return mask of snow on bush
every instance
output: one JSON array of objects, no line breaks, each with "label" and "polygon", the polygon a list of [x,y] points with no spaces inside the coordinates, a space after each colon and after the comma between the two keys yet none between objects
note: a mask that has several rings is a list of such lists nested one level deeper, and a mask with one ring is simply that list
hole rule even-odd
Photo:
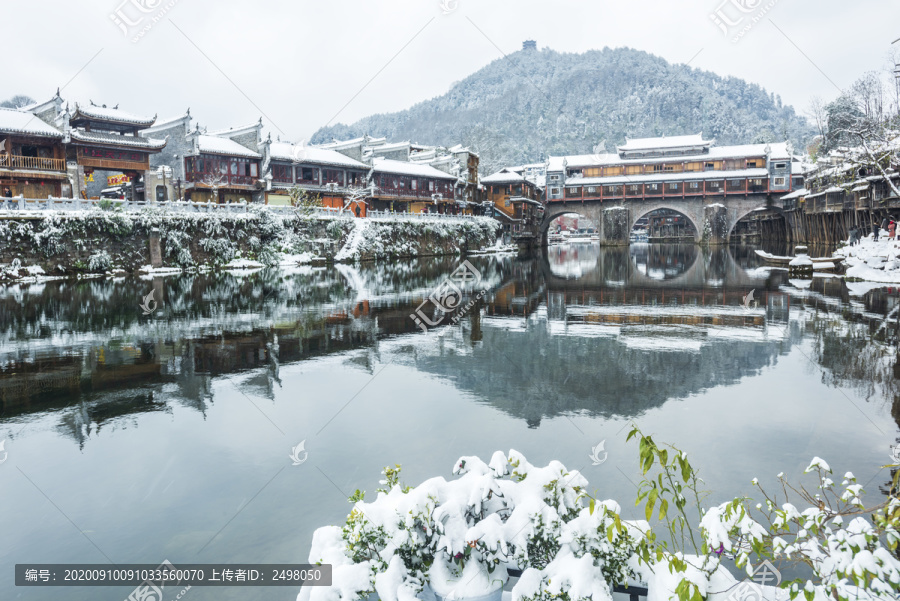
[{"label": "snow on bush", "polygon": [[454,465],[455,480],[433,478],[413,488],[399,483],[399,467],[384,469],[383,487],[374,501],[366,502],[359,490],[351,499],[355,505],[343,528],[325,527],[315,533],[309,561],[334,564],[333,586],[304,589],[297,598],[302,601],[351,601],[375,593],[383,600],[412,599],[427,589],[444,597],[459,598],[484,595],[505,585],[507,565],[526,570],[513,593],[515,599],[549,599],[561,586],[578,594],[575,598],[609,599],[607,580],[621,582],[632,574],[624,561],[633,553],[640,535],[638,529],[619,519],[619,506],[612,502],[584,505],[586,481],[578,471],[569,471],[557,460],[542,468],[528,463],[524,456],[513,450],[506,455],[498,450],[487,464],[477,457],[463,457]]},{"label": "snow on bush", "polygon": [[112,259],[108,253],[104,250],[100,250],[93,253],[89,258],[87,262],[87,270],[93,273],[103,273],[109,270],[112,266]]},{"label": "snow on bush", "polygon": [[45,259],[61,259],[65,253],[78,253],[84,267],[91,253],[99,250],[106,251],[113,263],[123,265],[143,264],[146,260],[135,257],[148,252],[139,241],[144,240],[152,229],[158,229],[166,264],[183,268],[196,267],[198,263],[220,267],[237,258],[247,258],[272,266],[280,264],[285,256],[330,254],[339,248],[340,260],[379,259],[424,254],[433,255],[459,252],[461,246],[468,246],[473,250],[492,244],[496,237],[497,222],[487,218],[464,220],[408,218],[401,215],[388,219],[355,219],[348,216],[310,215],[299,212],[275,212],[261,205],[250,205],[245,212],[189,213],[172,212],[152,207],[136,212],[94,210],[44,213],[41,220],[7,220],[0,222],[0,240],[27,249],[39,249]]},{"label": "snow on bush", "polygon": [[[671,446],[661,447],[634,427],[627,439],[638,438],[641,472],[637,504],[643,503],[646,521],[623,521],[615,501],[599,502],[587,494],[588,483],[581,474],[553,461],[545,467],[532,466],[518,451],[496,452],[488,464],[476,457],[462,457],[454,467],[455,480],[434,477],[413,488],[399,484],[400,466],[386,469],[376,500],[368,502],[359,490],[349,499],[355,504],[343,527],[329,526],[315,531],[309,562],[333,564],[333,586],[302,588],[297,601],[357,601],[374,594],[384,601],[430,599],[432,593],[455,600],[486,595],[505,585],[507,567],[524,570],[512,590],[512,601],[611,601],[611,585],[643,580],[649,588],[648,601],[726,601],[743,596],[749,586],[759,599],[795,599],[802,594],[807,601],[892,601],[900,588],[900,563],[894,554],[900,541],[900,501],[894,491],[882,506],[865,509],[859,500],[864,491],[847,472],[840,491],[835,491],[829,464],[815,457],[805,471],[818,475],[818,494],[779,480],[786,497],[781,504],[760,487],[766,505],[739,498],[704,510],[699,476],[684,453]],[[761,562],[778,560],[805,563],[813,577],[780,583],[781,589],[733,579],[722,560],[729,560],[752,576],[752,556]],[[799,495],[810,507],[801,511],[787,500],[789,491]]]}]

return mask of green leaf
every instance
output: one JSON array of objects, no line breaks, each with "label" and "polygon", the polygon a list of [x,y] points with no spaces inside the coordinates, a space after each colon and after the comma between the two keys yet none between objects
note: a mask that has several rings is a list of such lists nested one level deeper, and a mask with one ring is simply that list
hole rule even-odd
[{"label": "green leaf", "polygon": [[666,516],[668,507],[668,499],[662,499],[660,504],[659,515],[659,520],[664,520]]},{"label": "green leaf", "polygon": [[591,498],[589,504],[589,514],[592,515],[594,511],[595,505],[595,499]]},{"label": "green leaf", "polygon": [[652,516],[654,507],[658,496],[658,492],[655,488],[650,492],[645,511],[646,520],[649,522]]}]

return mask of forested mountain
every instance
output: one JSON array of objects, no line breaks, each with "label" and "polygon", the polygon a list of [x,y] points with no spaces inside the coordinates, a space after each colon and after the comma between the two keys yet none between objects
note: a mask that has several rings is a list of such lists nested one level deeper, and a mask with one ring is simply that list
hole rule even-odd
[{"label": "forested mountain", "polygon": [[701,133],[724,144],[790,140],[800,149],[814,132],[805,119],[760,86],[738,79],[667,62],[661,58],[635,49],[606,49],[579,54],[561,53],[550,50],[522,50],[495,61],[456,84],[447,93],[397,113],[371,115],[351,125],[339,124],[318,130],[311,139],[314,144],[364,135],[387,136],[389,140],[445,145],[466,144],[482,154],[482,173],[489,173],[500,166],[538,161],[551,154],[589,153],[599,146],[611,151],[626,138]]}]

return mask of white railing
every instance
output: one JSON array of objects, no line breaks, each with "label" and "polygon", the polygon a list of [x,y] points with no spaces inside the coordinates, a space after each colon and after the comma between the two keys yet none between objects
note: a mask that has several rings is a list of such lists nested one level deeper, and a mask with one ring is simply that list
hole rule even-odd
[{"label": "white railing", "polygon": [[[251,203],[223,203],[183,201],[129,201],[117,199],[101,199],[59,198],[33,199],[20,196],[11,198],[0,197],[0,213],[7,214],[26,211],[45,211],[50,210],[69,211],[88,210],[98,208],[134,212],[149,208],[180,213],[187,212],[215,212],[244,213],[252,206],[261,206],[277,212],[287,212],[295,210],[291,205],[262,205]],[[475,219],[470,215],[451,215],[435,213],[410,213],[368,210],[366,218],[381,219],[394,219],[399,218],[410,219]],[[343,211],[339,208],[327,207],[312,207],[300,211],[316,214],[354,216],[350,208]]]},{"label": "white railing", "polygon": [[470,220],[475,218],[475,216],[469,215],[456,215],[436,213],[412,213],[368,210],[367,213],[367,218],[396,218],[400,217],[404,218],[421,219],[425,220],[432,219],[465,219]]}]

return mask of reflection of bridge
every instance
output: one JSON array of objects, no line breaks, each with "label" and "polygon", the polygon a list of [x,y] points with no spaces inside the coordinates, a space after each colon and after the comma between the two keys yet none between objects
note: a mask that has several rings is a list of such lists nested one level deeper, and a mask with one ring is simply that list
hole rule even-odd
[{"label": "reflection of bridge", "polygon": [[[693,245],[662,244],[627,248],[613,248],[585,247],[579,249],[579,276],[575,280],[553,263],[554,255],[551,251],[540,263],[547,286],[555,290],[571,290],[638,287],[660,289],[706,288],[711,289],[741,289],[745,293],[751,289],[765,287],[767,281],[753,276],[737,263],[731,248],[724,246],[702,249]],[[781,271],[772,271],[769,278],[781,284],[785,274]]]}]

